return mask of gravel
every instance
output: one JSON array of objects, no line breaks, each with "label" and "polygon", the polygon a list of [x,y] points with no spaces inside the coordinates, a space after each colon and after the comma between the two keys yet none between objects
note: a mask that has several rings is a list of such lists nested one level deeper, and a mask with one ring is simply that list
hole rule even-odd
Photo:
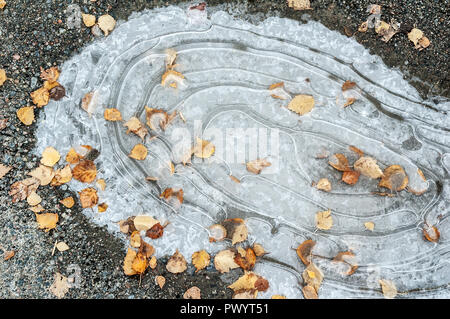
[{"label": "gravel", "polygon": [[[108,13],[117,19],[126,19],[131,12],[170,4],[166,1],[128,1],[106,0],[93,2],[89,0],[64,1],[60,0],[33,1],[27,0],[7,0],[7,5],[0,13],[0,40],[2,47],[0,54],[0,68],[5,69],[9,79],[0,89],[0,163],[12,167],[11,171],[0,180],[0,249],[16,251],[15,256],[7,261],[0,260],[0,298],[50,298],[55,297],[48,291],[56,272],[69,276],[80,270],[80,285],[66,293],[67,298],[181,298],[188,287],[199,286],[203,298],[229,298],[232,290],[225,288],[234,278],[222,277],[211,269],[195,273],[191,267],[182,275],[168,274],[164,266],[164,260],[160,260],[157,269],[146,274],[142,279],[126,277],[122,270],[124,252],[122,243],[104,229],[94,225],[85,218],[78,206],[67,210],[58,201],[72,194],[64,187],[41,187],[37,192],[43,199],[43,206],[60,215],[60,222],[56,229],[46,233],[37,229],[33,212],[28,209],[26,202],[12,203],[8,192],[12,183],[23,178],[40,160],[30,153],[36,141],[34,137],[35,125],[25,126],[18,121],[15,113],[20,107],[31,105],[30,92],[41,85],[40,68],[60,65],[96,38],[88,28],[69,28],[66,23],[68,6],[73,3],[80,5],[82,11],[97,16]],[[423,31],[431,41],[431,46],[420,52],[416,50],[405,34],[397,34],[387,44],[380,40],[372,30],[365,33],[355,32],[368,15],[365,8],[373,1],[351,0],[343,1],[311,0],[313,10],[297,11],[288,8],[285,1],[226,1],[210,0],[209,5],[224,4],[231,14],[235,3],[247,5],[247,13],[255,14],[260,20],[272,15],[292,18],[303,22],[309,19],[319,20],[328,27],[353,37],[376,54],[381,56],[387,65],[400,69],[424,97],[438,95],[449,97],[449,24],[445,10],[449,7],[449,1],[377,1],[382,7],[382,20],[389,21],[394,18],[409,28],[415,26]],[[71,247],[67,252],[51,254],[56,241],[64,241]],[[156,275],[163,275],[167,280],[163,290],[156,287],[154,279]],[[2,126],[2,119],[7,119],[6,127]],[[169,1],[174,4],[182,1]]]}]

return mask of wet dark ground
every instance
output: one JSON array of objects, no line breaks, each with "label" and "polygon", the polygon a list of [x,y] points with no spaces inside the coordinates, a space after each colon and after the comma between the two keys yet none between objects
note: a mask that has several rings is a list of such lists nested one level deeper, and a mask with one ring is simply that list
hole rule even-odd
[{"label": "wet dark ground", "polygon": [[[183,293],[192,286],[199,286],[203,298],[223,298],[231,296],[231,291],[225,286],[240,273],[224,278],[211,271],[202,271],[195,274],[192,268],[180,275],[168,274],[161,260],[156,270],[148,272],[141,280],[123,275],[122,266],[124,256],[123,243],[104,230],[90,223],[76,206],[71,209],[65,208],[57,202],[71,193],[63,186],[58,188],[44,187],[37,192],[43,199],[42,205],[51,211],[60,213],[60,222],[56,229],[46,233],[37,229],[34,214],[29,210],[26,202],[12,203],[8,192],[11,184],[26,177],[26,173],[37,166],[39,159],[31,154],[35,141],[34,134],[35,124],[25,127],[16,118],[17,108],[32,104],[28,94],[40,86],[39,67],[47,68],[52,65],[60,65],[94,39],[88,28],[70,29],[66,26],[66,8],[71,3],[79,4],[83,12],[93,14],[97,16],[108,13],[117,19],[126,19],[131,12],[178,3],[183,1],[157,1],[77,0],[73,1],[51,0],[34,1],[30,0],[7,0],[7,5],[0,13],[0,68],[5,69],[9,79],[0,89],[0,119],[7,119],[6,127],[0,126],[0,163],[14,167],[0,182],[0,248],[16,251],[16,255],[8,261],[0,260],[0,298],[38,298],[53,297],[48,289],[52,283],[55,272],[59,272],[67,276],[72,274],[69,266],[75,264],[81,269],[81,287],[69,290],[66,296],[70,298],[182,298]],[[431,46],[419,52],[407,38],[406,34],[398,34],[386,44],[371,30],[363,34],[355,31],[368,15],[365,8],[373,1],[345,1],[311,0],[313,10],[297,11],[288,8],[284,0],[272,1],[228,1],[210,0],[207,5],[226,4],[223,8],[232,12],[236,4],[245,5],[247,13],[256,14],[255,21],[273,15],[305,21],[309,18],[318,20],[330,28],[352,37],[378,55],[382,57],[386,64],[401,69],[424,97],[438,95],[449,97],[449,31],[448,10],[450,1],[377,1],[382,7],[382,20],[389,21],[394,18],[409,28],[414,26],[422,30],[431,41]],[[70,250],[52,255],[53,246],[56,240],[65,242],[70,246]],[[154,277],[161,273],[168,281],[163,289],[156,288]]]}]

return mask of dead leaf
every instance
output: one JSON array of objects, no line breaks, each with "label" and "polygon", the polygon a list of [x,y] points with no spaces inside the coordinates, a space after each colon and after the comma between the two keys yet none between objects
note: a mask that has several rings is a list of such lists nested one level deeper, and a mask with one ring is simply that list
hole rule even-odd
[{"label": "dead leaf", "polygon": [[[284,82],[277,82],[279,83],[275,83],[271,85],[270,84],[269,91],[275,90],[278,91],[280,91],[280,89],[284,88]],[[277,95],[279,94],[271,94],[271,97],[278,99],[284,100],[288,97]]]},{"label": "dead leaf", "polygon": [[349,148],[352,151],[358,154],[359,158],[360,157],[364,156],[364,152],[358,148],[354,146],[350,145]]},{"label": "dead leaf", "polygon": [[166,280],[163,276],[156,276],[155,279],[156,284],[160,287],[161,290],[165,284]]},{"label": "dead leaf", "polygon": [[391,165],[384,170],[383,175],[378,185],[380,187],[387,188],[391,190],[400,191],[407,187],[409,181],[407,176],[403,168],[399,165]]},{"label": "dead leaf", "polygon": [[287,0],[288,5],[289,7],[294,9],[295,10],[312,10],[312,8],[310,6],[310,0]]},{"label": "dead leaf", "polygon": [[226,228],[227,234],[227,238],[231,239],[232,241],[232,245],[242,242],[246,240],[248,236],[248,230],[244,220],[243,220],[239,218],[234,218],[236,219],[228,219],[223,222],[223,226]]},{"label": "dead leaf", "polygon": [[241,183],[239,179],[232,175],[229,175],[230,179],[234,182],[240,184]]},{"label": "dead leaf", "polygon": [[51,182],[51,186],[59,186],[69,182],[72,178],[72,172],[69,164],[67,164],[64,168],[56,170],[56,171],[53,178]]},{"label": "dead leaf", "polygon": [[356,262],[355,255],[353,252],[349,251],[343,251],[345,252],[340,252],[334,257],[332,261],[335,262],[341,262],[349,266],[350,267],[346,274],[346,275],[350,276],[351,275],[358,269],[358,265]]},{"label": "dead leaf", "polygon": [[408,39],[412,42],[413,42],[416,48],[420,47],[420,45],[418,43],[420,39],[424,36],[423,32],[420,29],[414,28],[408,33]]},{"label": "dead leaf", "polygon": [[42,107],[48,104],[50,99],[50,95],[48,90],[46,88],[42,87],[35,91],[30,94],[31,97],[34,104],[39,107]]},{"label": "dead leaf", "polygon": [[152,256],[150,260],[149,265],[151,269],[155,269],[157,265],[157,260],[155,256]]},{"label": "dead leaf", "polygon": [[314,107],[315,102],[313,96],[309,95],[305,95],[301,94],[296,96],[292,99],[288,105],[288,109],[300,115],[304,115],[310,112]]},{"label": "dead leaf", "polygon": [[138,144],[134,146],[129,155],[129,157],[130,157],[137,160],[144,160],[146,157],[148,153],[148,151],[146,147],[142,144]]},{"label": "dead leaf", "polygon": [[256,289],[251,289],[249,290],[239,290],[233,294],[232,299],[256,299],[258,292]]},{"label": "dead leaf", "polygon": [[239,268],[239,265],[234,261],[235,252],[229,249],[225,249],[227,250],[223,250],[216,254],[214,258],[214,265],[217,271],[221,273],[226,273],[230,271],[232,269]]},{"label": "dead leaf", "polygon": [[174,66],[175,61],[177,57],[177,53],[174,49],[170,48],[165,50],[166,56],[166,69],[172,69]]},{"label": "dead leaf", "polygon": [[309,285],[307,285],[302,288],[302,292],[304,296],[305,299],[318,299],[318,295],[316,291],[313,286]]},{"label": "dead leaf", "polygon": [[135,248],[139,248],[141,246],[141,242],[142,240],[139,231],[134,231],[130,236],[130,246]]},{"label": "dead leaf", "polygon": [[58,201],[62,204],[67,208],[72,208],[74,206],[75,202],[73,197],[71,195],[70,197],[64,198],[65,199]]},{"label": "dead leaf", "polygon": [[431,226],[431,227],[426,224],[425,223],[423,230],[423,234],[425,239],[431,242],[437,243],[439,241],[440,237],[440,233],[436,226]]},{"label": "dead leaf", "polygon": [[127,133],[127,135],[130,131],[132,132],[138,136],[143,140],[148,133],[147,127],[146,129],[144,125],[137,117],[133,117],[123,125],[128,128]]},{"label": "dead leaf", "polygon": [[177,189],[175,190],[171,188],[166,188],[160,196],[160,198],[164,198],[168,202],[173,199],[176,198],[181,205],[183,202],[183,194],[184,194],[182,189]]},{"label": "dead leaf", "polygon": [[383,294],[386,299],[391,299],[395,298],[398,292],[397,293],[397,289],[395,285],[392,281],[383,279],[379,280]]},{"label": "dead leaf", "polygon": [[184,293],[183,298],[186,299],[201,299],[200,293],[201,295],[201,290],[197,287],[195,286],[190,288]]},{"label": "dead leaf", "polygon": [[215,224],[209,227],[209,233],[210,235],[209,240],[210,242],[223,241],[227,236],[227,231],[225,227],[219,224]]},{"label": "dead leaf", "polygon": [[95,206],[98,202],[98,198],[97,191],[93,188],[86,188],[79,192],[80,201],[82,208],[89,208]]},{"label": "dead leaf", "polygon": [[342,178],[341,180],[347,184],[352,185],[356,184],[358,182],[360,174],[359,172],[350,170],[352,171],[347,171],[343,172]]},{"label": "dead leaf", "polygon": [[155,252],[155,248],[151,245],[147,243],[141,238],[141,245],[139,248],[139,252],[141,252],[146,258],[150,258]]},{"label": "dead leaf", "polygon": [[168,69],[162,76],[161,84],[164,88],[168,83],[169,85],[170,86],[176,88],[179,82],[180,84],[185,77],[184,76],[184,75],[178,72],[171,69]]},{"label": "dead leaf", "polygon": [[237,264],[244,270],[250,270],[254,268],[256,261],[256,255],[252,248],[247,248],[245,251],[242,247],[238,247],[238,253],[236,253],[234,259],[236,263]]},{"label": "dead leaf", "polygon": [[104,116],[105,120],[110,121],[122,121],[122,117],[120,112],[118,109],[114,108],[106,108],[104,112]]},{"label": "dead leaf", "polygon": [[159,222],[159,221],[150,216],[144,215],[139,215],[134,218],[134,226],[136,230],[141,231],[146,231],[148,230],[156,224],[160,223]]},{"label": "dead leaf", "polygon": [[184,272],[187,268],[187,264],[185,259],[181,253],[177,249],[175,253],[171,257],[168,262],[166,266],[166,269],[170,272],[175,274]]},{"label": "dead leaf", "polygon": [[84,14],[83,12],[82,17],[83,23],[84,23],[86,27],[90,27],[94,26],[96,21],[96,17],[94,15],[88,14]]},{"label": "dead leaf", "polygon": [[27,208],[29,209],[35,213],[39,213],[45,210],[44,209],[42,206],[43,205],[38,204],[38,205],[31,207]]},{"label": "dead leaf", "polygon": [[377,161],[373,158],[365,156],[363,156],[358,159],[354,164],[354,169],[364,175],[373,179],[375,179],[379,178],[383,176],[383,173],[377,164]]},{"label": "dead leaf", "polygon": [[42,199],[42,198],[34,191],[28,195],[27,199],[27,203],[31,206],[35,206],[41,203]]},{"label": "dead leaf", "polygon": [[365,228],[371,231],[373,231],[375,226],[376,225],[372,222],[365,222],[364,224]]},{"label": "dead leaf", "polygon": [[272,295],[271,299],[287,299],[286,296],[280,295]]},{"label": "dead leaf", "polygon": [[368,21],[364,21],[358,28],[358,31],[363,33],[367,31],[368,29]]},{"label": "dead leaf", "polygon": [[356,100],[356,98],[350,97],[352,98],[347,98],[345,104],[343,106],[344,108],[353,104]]},{"label": "dead leaf", "polygon": [[198,271],[206,268],[210,263],[210,255],[205,251],[207,250],[202,250],[200,251],[194,252],[192,256],[192,263],[196,268],[196,272],[198,272]]},{"label": "dead leaf", "polygon": [[52,67],[46,70],[44,70],[41,66],[41,72],[40,76],[42,80],[47,81],[48,81],[49,84],[52,84],[58,80],[60,73],[58,67]]},{"label": "dead leaf", "polygon": [[26,199],[31,192],[36,191],[40,184],[38,179],[37,179],[33,177],[22,180],[23,181],[18,181],[12,184],[10,190],[9,195],[12,196],[12,201],[13,203]]},{"label": "dead leaf", "polygon": [[269,288],[269,284],[267,280],[253,272],[244,272],[246,273],[242,276],[232,284],[227,287],[231,289],[235,292],[241,291],[244,290],[251,290],[255,289],[259,291],[265,291]]},{"label": "dead leaf", "polygon": [[2,164],[0,164],[0,179],[2,179],[12,168],[13,167],[6,166]]},{"label": "dead leaf", "polygon": [[4,254],[3,260],[6,261],[14,257],[15,255],[15,251],[11,250],[12,251],[5,251]]},{"label": "dead leaf", "polygon": [[69,250],[70,248],[66,243],[62,242],[58,242],[56,245],[56,249],[57,247],[58,251],[63,252]]},{"label": "dead leaf", "polygon": [[356,83],[348,80],[347,80],[343,83],[342,87],[342,91],[346,91],[352,89],[356,86]]},{"label": "dead leaf", "polygon": [[256,174],[260,174],[263,168],[271,166],[271,163],[269,162],[265,159],[257,159],[246,163],[246,167],[249,172]]},{"label": "dead leaf", "polygon": [[196,144],[193,149],[192,152],[196,157],[201,158],[207,158],[211,157],[214,153],[215,151],[215,147],[211,142],[197,138],[196,143]]},{"label": "dead leaf", "polygon": [[105,15],[103,15],[98,18],[98,26],[104,33],[106,37],[115,27],[116,22],[114,18],[111,16],[107,14]]},{"label": "dead leaf", "polygon": [[316,185],[316,188],[320,190],[327,191],[325,192],[330,192],[331,190],[331,185],[330,181],[326,178],[321,178]]},{"label": "dead leaf", "polygon": [[49,289],[52,293],[54,295],[58,298],[63,298],[67,292],[68,292],[70,287],[69,286],[68,278],[64,276],[57,272],[54,277],[55,278],[53,283],[50,287]]},{"label": "dead leaf", "polygon": [[60,155],[58,151],[52,147],[48,147],[43,151],[41,160],[40,162],[44,165],[50,167],[54,166],[60,159]]},{"label": "dead leaf", "polygon": [[156,223],[156,224],[146,231],[146,236],[152,239],[156,239],[162,237],[163,235],[165,226],[163,226],[159,223]]},{"label": "dead leaf", "polygon": [[[2,86],[7,79],[6,73],[4,69],[0,69],[0,86]],[[1,1],[0,4],[1,6]]]},{"label": "dead leaf", "polygon": [[311,258],[312,250],[316,243],[316,242],[310,239],[305,241],[297,247],[296,251],[298,256],[303,263],[304,265],[308,266],[311,262]]},{"label": "dead leaf", "polygon": [[80,163],[75,166],[72,172],[74,178],[79,181],[85,183],[92,183],[95,179],[97,175],[97,170],[95,165],[93,161],[87,160],[82,160]]},{"label": "dead leaf", "polygon": [[148,263],[146,258],[142,253],[138,252],[134,260],[133,261],[131,266],[134,271],[138,274],[143,274],[148,266]]},{"label": "dead leaf", "polygon": [[32,124],[35,118],[34,113],[34,108],[31,106],[27,107],[23,107],[16,111],[18,112],[16,113],[19,120],[24,124],[28,126]]},{"label": "dead leaf", "polygon": [[96,185],[100,190],[104,191],[106,188],[106,183],[104,179],[99,179],[96,181]]},{"label": "dead leaf", "polygon": [[81,104],[81,108],[90,114],[93,112],[94,108],[94,104],[92,100],[94,96],[94,92],[88,92],[90,93],[86,93],[83,98]]},{"label": "dead leaf", "polygon": [[102,204],[101,202],[98,206],[98,212],[101,213],[105,212],[107,210],[108,206],[108,203],[107,205],[104,201]]},{"label": "dead leaf", "polygon": [[36,216],[36,220],[38,224],[38,229],[44,229],[46,233],[47,232],[52,229],[56,228],[56,225],[59,219],[59,218],[58,214],[54,213],[43,213],[41,214],[35,214]]},{"label": "dead leaf", "polygon": [[126,255],[124,259],[123,269],[125,274],[129,276],[137,274],[138,272],[134,270],[132,266],[135,259],[137,255],[136,251],[130,248],[129,247]]},{"label": "dead leaf", "polygon": [[252,248],[253,248],[253,250],[256,256],[259,257],[264,255],[267,254],[267,253],[263,247],[263,246],[257,243],[255,243]]},{"label": "dead leaf", "polygon": [[337,153],[330,157],[329,164],[330,165],[337,170],[340,171],[344,172],[349,171],[351,170],[347,159],[345,155],[340,153]]},{"label": "dead leaf", "polygon": [[315,264],[311,262],[306,268],[302,274],[305,283],[315,289],[316,294],[318,294],[319,289],[323,280],[324,276],[322,272]]},{"label": "dead leaf", "polygon": [[82,158],[82,156],[76,152],[74,148],[71,148],[68,152],[65,159],[68,163],[73,164],[77,164]]},{"label": "dead leaf", "polygon": [[39,180],[40,184],[40,185],[45,186],[49,184],[51,182],[55,175],[53,168],[42,165],[38,165],[40,166],[36,168],[35,169],[28,173],[28,175],[33,177]]},{"label": "dead leaf", "polygon": [[317,213],[315,217],[316,223],[316,227],[322,230],[330,230],[333,225],[333,220],[331,214],[331,210],[326,210],[328,211],[321,211]]}]

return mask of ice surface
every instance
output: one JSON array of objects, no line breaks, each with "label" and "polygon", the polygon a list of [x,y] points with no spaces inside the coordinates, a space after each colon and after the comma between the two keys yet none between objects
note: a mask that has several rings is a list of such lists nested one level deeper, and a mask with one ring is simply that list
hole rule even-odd
[{"label": "ice surface", "polygon": [[[292,249],[309,237],[317,242],[315,254],[333,258],[339,251],[351,250],[356,254],[360,268],[353,276],[343,276],[338,266],[326,259],[315,260],[326,276],[319,293],[322,298],[344,297],[365,298],[381,297],[378,279],[393,279],[403,297],[450,297],[449,246],[450,159],[449,102],[423,101],[397,70],[390,69],[358,43],[313,21],[302,25],[295,21],[273,17],[255,25],[213,8],[208,8],[210,14],[186,12],[186,8],[170,7],[134,14],[126,23],[122,21],[108,37],[96,41],[63,65],[60,81],[66,88],[67,98],[47,105],[39,120],[36,153],[40,154],[46,146],[55,146],[63,155],[72,147],[88,144],[102,151],[97,163],[100,177],[106,180],[107,188],[99,197],[110,206],[104,214],[88,208],[82,212],[94,221],[124,239],[124,253],[126,248],[125,237],[119,232],[117,222],[133,215],[146,214],[170,223],[162,238],[152,241],[158,257],[172,253],[178,248],[188,259],[194,251],[205,249],[214,254],[231,243],[209,243],[208,226],[229,217],[246,218],[250,232],[249,242],[260,242],[270,253],[270,259],[257,264],[255,271],[267,277],[272,287],[260,297],[283,294],[289,298],[302,297],[299,284],[304,267]],[[347,148],[354,145],[378,160],[382,169],[392,164],[398,164],[405,168],[411,189],[426,192],[419,197],[403,190],[394,197],[375,196],[370,192],[379,190],[376,181],[363,177],[353,188],[340,182],[340,174],[327,164],[328,160],[315,158],[322,151],[346,154],[352,164],[358,157]],[[125,120],[135,115],[145,122],[144,105],[172,111],[181,111],[187,123],[178,118],[153,141],[147,136],[145,142],[150,154],[145,161],[135,161],[126,155],[140,139],[132,134],[127,135],[121,123],[106,122],[102,117],[105,107],[117,107]],[[203,132],[216,145],[216,155],[210,160],[183,167],[172,152],[179,141],[180,128],[188,128],[194,137]],[[223,137],[237,133],[234,129],[243,129],[234,141],[249,149],[258,145],[258,154],[274,163],[263,175],[253,175],[246,171],[244,162],[253,159],[246,152],[230,153],[233,144]],[[186,76],[185,86],[175,89],[161,87],[167,47],[178,51],[177,70]],[[297,94],[312,94],[317,104],[310,114],[300,117],[285,108],[290,98]],[[159,194],[167,187],[181,187],[185,193],[185,202],[178,210],[160,199]],[[314,217],[317,211],[331,209],[335,225],[328,231],[315,230]],[[441,229],[441,241],[436,245],[423,240],[421,231],[424,221]],[[85,93],[96,91],[92,117],[80,108],[80,102]],[[330,193],[319,192],[310,183],[328,176],[334,188]],[[268,86],[279,81],[285,82],[285,89],[276,93],[289,98],[285,100],[272,98]],[[341,86],[346,79],[358,83],[357,89],[342,93]],[[87,186],[74,180],[68,186],[77,192]],[[346,98],[353,96],[358,100],[352,105],[343,109]],[[365,221],[375,222],[374,233],[364,229]],[[168,161],[176,163],[176,174],[170,175]],[[146,176],[159,176],[158,183],[145,181]],[[230,173],[242,181],[239,185],[229,178]],[[421,179],[418,168],[424,172],[427,182]]]}]

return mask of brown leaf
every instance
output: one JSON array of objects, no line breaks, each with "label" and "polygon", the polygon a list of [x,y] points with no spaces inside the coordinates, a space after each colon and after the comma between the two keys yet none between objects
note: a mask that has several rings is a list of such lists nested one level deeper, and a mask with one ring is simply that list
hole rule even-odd
[{"label": "brown leaf", "polygon": [[69,164],[67,164],[64,168],[56,170],[56,171],[53,178],[51,182],[51,186],[59,186],[69,182],[72,178],[72,172]]},{"label": "brown leaf", "polygon": [[95,206],[98,202],[98,198],[97,191],[93,188],[87,188],[79,192],[80,201],[82,208],[89,208]]},{"label": "brown leaf", "polygon": [[82,156],[75,151],[74,148],[71,148],[68,152],[65,159],[68,163],[73,164],[77,164],[82,158]]},{"label": "brown leaf", "polygon": [[344,108],[353,104],[356,100],[356,98],[352,97],[348,98],[347,97],[346,101],[343,106]]},{"label": "brown leaf", "polygon": [[227,287],[231,289],[235,292],[241,291],[244,290],[250,290],[255,289],[259,291],[265,291],[269,288],[269,284],[267,280],[253,272],[245,272],[245,274],[232,284]]},{"label": "brown leaf", "polygon": [[227,238],[231,239],[232,241],[232,245],[242,242],[246,240],[248,236],[248,230],[246,225],[245,224],[244,220],[243,220],[239,218],[234,218],[236,219],[228,219],[223,222],[223,226],[226,228],[227,232]]},{"label": "brown leaf", "polygon": [[3,260],[6,261],[14,257],[15,255],[15,251],[11,250],[12,251],[6,251],[4,252],[4,256]]},{"label": "brown leaf", "polygon": [[92,100],[94,96],[94,92],[88,92],[90,93],[86,93],[82,99],[81,106],[81,108],[90,114],[93,112],[94,108],[94,104]]},{"label": "brown leaf", "polygon": [[201,299],[200,293],[201,295],[201,290],[197,287],[195,286],[190,288],[184,293],[183,298],[186,299]]},{"label": "brown leaf", "polygon": [[354,169],[364,175],[373,179],[375,179],[379,178],[383,176],[383,173],[377,164],[377,161],[371,157],[363,156],[358,159],[354,164]]},{"label": "brown leaf", "polygon": [[146,232],[146,236],[152,239],[156,239],[162,237],[164,232],[164,227],[158,222],[149,229]]},{"label": "brown leaf", "polygon": [[342,181],[346,183],[346,184],[353,185],[357,183],[359,179],[360,173],[356,171],[354,171],[350,170],[352,171],[347,171],[343,172],[342,179]]},{"label": "brown leaf", "polygon": [[342,86],[342,91],[347,91],[345,90],[353,89],[356,85],[356,83],[348,80],[344,82]]},{"label": "brown leaf", "polygon": [[288,105],[288,109],[300,115],[304,115],[310,112],[314,107],[315,102],[313,96],[309,95],[305,95],[301,94],[296,96],[292,99]]},{"label": "brown leaf", "polygon": [[166,266],[166,269],[170,272],[175,274],[184,272],[187,268],[187,264],[185,259],[181,253],[177,249],[175,253],[171,257],[168,262]]},{"label": "brown leaf", "polygon": [[61,85],[57,85],[49,90],[49,94],[50,98],[56,101],[58,101],[65,97],[66,96],[66,92],[64,87]]},{"label": "brown leaf", "polygon": [[173,199],[176,198],[179,202],[181,205],[183,202],[183,194],[184,194],[182,189],[175,190],[171,188],[166,188],[160,196],[160,198],[164,198],[168,202]]},{"label": "brown leaf", "polygon": [[95,179],[97,175],[97,170],[95,165],[93,161],[87,160],[82,160],[80,163],[75,166],[72,172],[74,178],[79,181],[85,183],[92,183]]},{"label": "brown leaf", "polygon": [[408,178],[403,168],[399,165],[391,165],[384,170],[383,175],[378,185],[379,187],[383,187],[387,188],[391,190],[400,191],[406,188],[408,184]]},{"label": "brown leaf", "polygon": [[55,175],[53,168],[42,165],[38,165],[40,166],[36,168],[35,169],[28,173],[28,175],[33,177],[39,180],[40,184],[40,185],[44,186],[50,184]]},{"label": "brown leaf", "polygon": [[194,252],[192,256],[192,263],[196,268],[196,272],[205,268],[210,265],[210,256],[205,250],[201,250],[201,251]]},{"label": "brown leaf", "polygon": [[359,158],[360,157],[364,156],[364,152],[358,148],[354,146],[350,145],[349,148],[352,151],[358,154]]},{"label": "brown leaf", "polygon": [[311,260],[311,256],[312,250],[316,243],[316,242],[310,239],[305,241],[297,247],[296,252],[303,264],[307,266],[310,264]]},{"label": "brown leaf", "polygon": [[257,159],[246,163],[246,167],[249,172],[256,174],[260,174],[263,168],[271,166],[271,163],[269,162],[265,159]]},{"label": "brown leaf", "polygon": [[351,170],[347,159],[345,155],[340,153],[337,153],[330,157],[329,165],[330,165],[337,170],[340,171],[344,172],[349,171]]},{"label": "brown leaf", "polygon": [[237,264],[244,270],[250,270],[254,268],[256,261],[256,255],[252,248],[247,248],[245,251],[243,248],[239,247],[238,249],[238,253],[236,253],[234,259],[236,263]]},{"label": "brown leaf", "polygon": [[108,208],[108,204],[104,202],[102,204],[101,202],[98,206],[98,212],[101,213],[105,212],[107,209]]},{"label": "brown leaf", "polygon": [[32,192],[37,190],[38,186],[40,185],[39,180],[33,177],[22,180],[23,181],[18,181],[12,184],[10,190],[9,195],[13,197],[12,200],[13,203],[26,199]]}]

